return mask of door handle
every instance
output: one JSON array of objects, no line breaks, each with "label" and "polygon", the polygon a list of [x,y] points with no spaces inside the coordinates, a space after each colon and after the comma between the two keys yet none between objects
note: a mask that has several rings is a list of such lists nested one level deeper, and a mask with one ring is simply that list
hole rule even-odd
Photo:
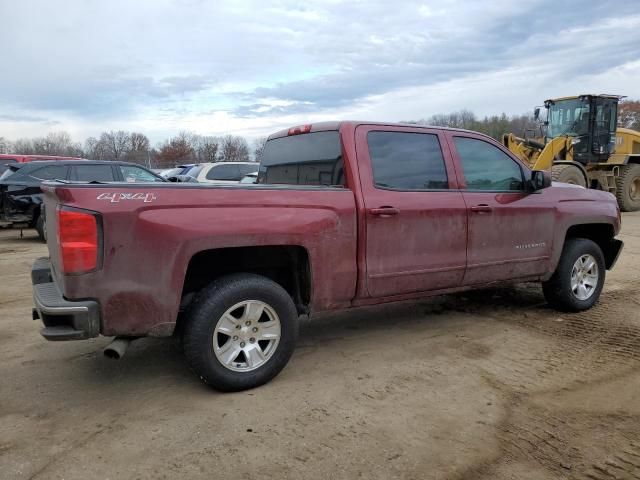
[{"label": "door handle", "polygon": [[399,209],[392,207],[384,206],[386,207],[372,208],[368,210],[371,215],[382,216],[382,217],[398,215],[400,213]]},{"label": "door handle", "polygon": [[480,205],[473,206],[470,208],[472,212],[481,213],[488,213],[492,212],[492,207],[486,204],[478,204]]}]

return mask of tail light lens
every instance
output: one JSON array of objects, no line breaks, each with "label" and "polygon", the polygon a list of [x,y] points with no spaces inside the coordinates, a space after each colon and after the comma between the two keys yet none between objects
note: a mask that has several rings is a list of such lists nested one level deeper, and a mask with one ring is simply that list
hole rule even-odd
[{"label": "tail light lens", "polygon": [[62,270],[63,274],[72,274],[85,273],[96,269],[98,264],[99,244],[99,236],[97,219],[96,214],[75,210],[58,209],[58,239]]}]

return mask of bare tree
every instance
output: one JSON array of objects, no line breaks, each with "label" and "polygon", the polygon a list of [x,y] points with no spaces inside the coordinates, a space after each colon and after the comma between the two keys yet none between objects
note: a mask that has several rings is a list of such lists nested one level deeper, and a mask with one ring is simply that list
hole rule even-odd
[{"label": "bare tree", "polygon": [[149,150],[150,146],[149,139],[143,133],[132,132],[130,135],[130,150],[126,154],[126,160],[140,164],[145,164],[150,167],[150,155]]},{"label": "bare tree", "polygon": [[9,141],[3,137],[0,137],[0,154],[4,154],[8,153],[11,149],[11,145]]},{"label": "bare tree", "polygon": [[208,136],[196,136],[194,148],[197,156],[198,162],[214,162],[217,160],[220,144],[220,140],[218,137]]},{"label": "bare tree", "polygon": [[32,139],[21,138],[16,140],[13,145],[14,149],[14,153],[18,154],[27,155],[34,154],[35,152]]},{"label": "bare tree", "polygon": [[116,131],[103,132],[100,137],[99,141],[101,149],[107,157],[105,160],[119,160],[123,159],[126,153],[131,150],[131,135],[125,131],[120,130]]},{"label": "bare tree", "polygon": [[100,154],[100,145],[98,140],[94,137],[89,137],[85,140],[84,147],[84,155],[87,159],[98,160],[102,158]]},{"label": "bare tree", "polygon": [[267,139],[266,137],[260,137],[256,139],[255,139],[253,143],[254,145],[254,160],[259,163],[262,156]]},{"label": "bare tree", "polygon": [[28,155],[32,154],[43,155],[72,156],[82,156],[83,152],[80,144],[73,142],[70,136],[67,132],[53,132],[44,137],[38,137],[31,139],[19,139],[12,145],[16,153]]},{"label": "bare tree", "polygon": [[246,140],[242,137],[230,135],[226,135],[222,140],[221,144],[220,161],[249,161],[249,146]]},{"label": "bare tree", "polygon": [[165,143],[160,145],[157,160],[158,165],[165,167],[172,167],[181,163],[190,163],[197,157],[194,149],[191,144],[192,139],[187,132],[182,132]]},{"label": "bare tree", "polygon": [[131,132],[130,137],[131,151],[140,152],[146,152],[149,150],[150,144],[149,140],[147,136],[141,133],[135,132]]},{"label": "bare tree", "polygon": [[445,114],[437,114],[425,119],[408,122],[423,125],[443,126],[473,130],[484,133],[496,139],[500,140],[503,134],[511,132],[524,136],[528,132],[534,135],[539,135],[540,127],[531,114],[509,116],[504,113],[497,115],[487,116],[480,120],[476,117],[474,113],[468,110],[460,110],[462,111]]}]

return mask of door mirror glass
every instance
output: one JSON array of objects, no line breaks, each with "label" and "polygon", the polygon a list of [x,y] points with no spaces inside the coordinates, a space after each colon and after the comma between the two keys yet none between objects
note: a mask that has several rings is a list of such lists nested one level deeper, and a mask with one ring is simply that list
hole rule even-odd
[{"label": "door mirror glass", "polygon": [[540,114],[540,107],[536,107],[534,110],[534,118],[536,121],[539,120]]},{"label": "door mirror glass", "polygon": [[531,178],[529,182],[530,188],[533,191],[537,191],[551,186],[551,175],[547,172],[540,170],[534,170],[531,174]]}]

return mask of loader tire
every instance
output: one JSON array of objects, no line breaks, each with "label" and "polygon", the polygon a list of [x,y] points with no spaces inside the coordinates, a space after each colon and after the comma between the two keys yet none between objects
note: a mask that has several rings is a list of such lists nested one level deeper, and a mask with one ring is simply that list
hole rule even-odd
[{"label": "loader tire", "polygon": [[640,210],[640,164],[629,164],[621,167],[620,174],[616,179],[616,197],[621,211],[628,212]]},{"label": "loader tire", "polygon": [[552,168],[552,180],[558,182],[567,183],[581,186],[587,188],[587,182],[585,177],[581,170],[577,167],[573,165],[554,165]]}]

